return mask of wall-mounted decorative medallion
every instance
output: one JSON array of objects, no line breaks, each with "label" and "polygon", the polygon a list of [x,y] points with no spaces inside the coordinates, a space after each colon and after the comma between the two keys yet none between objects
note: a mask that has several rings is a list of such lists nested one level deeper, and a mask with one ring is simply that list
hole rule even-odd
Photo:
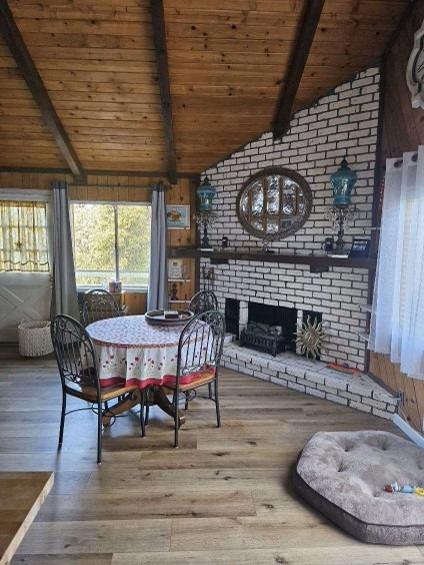
[{"label": "wall-mounted decorative medallion", "polygon": [[422,25],[416,32],[414,38],[414,45],[409,58],[406,74],[407,85],[411,93],[411,102],[413,108],[424,108],[424,20]]},{"label": "wall-mounted decorative medallion", "polygon": [[270,240],[278,240],[286,237],[294,233],[302,227],[311,212],[312,202],[312,192],[306,180],[298,173],[289,169],[278,167],[269,167],[250,177],[244,184],[237,197],[237,214],[242,225],[249,233],[261,239]]}]

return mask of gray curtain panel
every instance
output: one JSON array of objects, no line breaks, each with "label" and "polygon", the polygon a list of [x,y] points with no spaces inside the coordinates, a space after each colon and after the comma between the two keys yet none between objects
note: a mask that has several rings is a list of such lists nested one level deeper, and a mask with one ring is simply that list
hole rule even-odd
[{"label": "gray curtain panel", "polygon": [[53,268],[53,285],[51,311],[51,318],[58,314],[67,314],[79,320],[79,313],[72,243],[69,209],[68,191],[66,182],[55,182],[53,185],[53,228],[52,232]]},{"label": "gray curtain panel", "polygon": [[152,192],[151,227],[150,271],[147,307],[148,310],[166,309],[168,305],[167,263],[167,226],[165,196],[165,187],[159,183]]}]

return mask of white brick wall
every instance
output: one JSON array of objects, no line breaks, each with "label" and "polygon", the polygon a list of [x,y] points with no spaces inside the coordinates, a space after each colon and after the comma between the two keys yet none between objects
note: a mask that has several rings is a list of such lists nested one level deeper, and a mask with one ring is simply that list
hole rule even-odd
[{"label": "white brick wall", "polygon": [[[332,203],[332,192],[329,177],[338,167],[342,158],[346,155],[350,166],[357,172],[358,178],[353,199],[359,213],[345,239],[349,243],[353,237],[370,236],[375,155],[379,99],[379,72],[377,68],[371,68],[359,74],[351,81],[336,88],[333,94],[321,98],[314,107],[299,112],[292,118],[290,131],[280,141],[274,142],[269,131],[205,173],[217,189],[215,205],[220,217],[210,231],[211,242],[218,247],[223,234],[229,238],[231,247],[244,248],[260,247],[262,242],[247,233],[239,223],[236,212],[236,196],[242,185],[251,175],[268,166],[279,165],[295,170],[307,178],[313,193],[313,203],[311,215],[305,224],[296,234],[272,244],[272,248],[294,250],[306,254],[320,249],[324,238],[333,232],[324,212]],[[307,265],[283,265],[256,262],[230,261],[229,265],[215,266],[216,292],[222,308],[228,297],[322,312],[329,334],[327,349],[322,359],[330,361],[347,362],[352,366],[363,369],[365,344],[358,336],[358,332],[365,330],[366,315],[358,306],[367,303],[368,273],[365,269],[331,268],[328,273],[311,274]]]}]

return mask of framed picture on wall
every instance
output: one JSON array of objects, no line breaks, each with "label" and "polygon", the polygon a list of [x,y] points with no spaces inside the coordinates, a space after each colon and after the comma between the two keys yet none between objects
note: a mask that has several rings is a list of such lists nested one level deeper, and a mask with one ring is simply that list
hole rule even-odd
[{"label": "framed picture on wall", "polygon": [[167,225],[168,229],[190,229],[190,205],[177,205],[171,204],[166,206],[167,221]]},{"label": "framed picture on wall", "polygon": [[355,258],[368,257],[370,249],[370,240],[366,238],[354,238],[351,249],[349,254],[349,258]]},{"label": "framed picture on wall", "polygon": [[184,278],[184,269],[183,260],[181,259],[169,259],[168,262],[168,276],[169,280],[179,280]]}]

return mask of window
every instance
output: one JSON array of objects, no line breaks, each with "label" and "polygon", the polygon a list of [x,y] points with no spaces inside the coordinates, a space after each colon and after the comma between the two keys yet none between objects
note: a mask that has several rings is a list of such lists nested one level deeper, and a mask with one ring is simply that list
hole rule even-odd
[{"label": "window", "polygon": [[151,205],[143,204],[131,205],[127,204],[89,203],[74,203],[71,205],[76,281],[78,286],[107,286],[110,280],[121,281],[124,288],[147,288],[149,278]]},{"label": "window", "polygon": [[387,159],[377,268],[371,317],[369,348],[378,353],[389,354],[392,362],[400,364],[400,370],[407,375],[424,381],[424,146],[419,146],[418,154],[404,153],[402,159]]},{"label": "window", "polygon": [[41,202],[0,200],[0,271],[37,272],[49,272],[48,248],[47,217],[46,203]]}]

